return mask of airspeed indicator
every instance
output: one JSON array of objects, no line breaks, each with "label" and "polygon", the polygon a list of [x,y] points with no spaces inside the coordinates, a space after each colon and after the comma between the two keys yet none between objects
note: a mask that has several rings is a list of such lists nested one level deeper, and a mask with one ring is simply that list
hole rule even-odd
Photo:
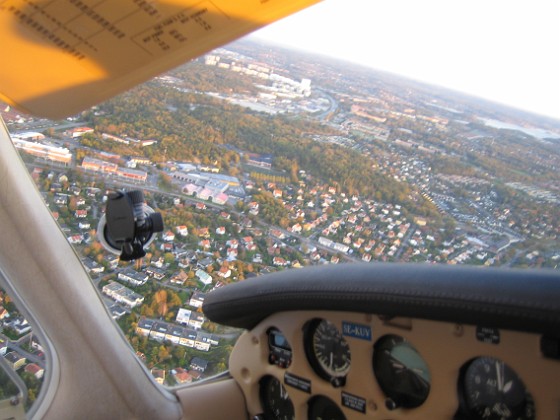
[{"label": "airspeed indicator", "polygon": [[314,319],[306,324],[304,336],[305,342],[305,350],[309,362],[314,371],[322,378],[330,382],[333,386],[338,387],[343,386],[351,364],[351,358],[349,346],[338,328],[332,323],[326,320],[320,319]]}]

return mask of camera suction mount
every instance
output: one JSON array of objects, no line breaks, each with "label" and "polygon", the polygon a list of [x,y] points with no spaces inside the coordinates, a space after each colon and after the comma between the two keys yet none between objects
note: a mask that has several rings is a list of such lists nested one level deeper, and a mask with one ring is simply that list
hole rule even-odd
[{"label": "camera suction mount", "polygon": [[145,248],[153,241],[156,232],[163,232],[163,220],[161,215],[145,204],[142,191],[136,190],[128,192],[118,191],[109,195],[105,215],[100,219],[97,230],[99,239],[104,248],[113,253],[119,255],[121,260],[129,261],[141,258],[146,255]]}]

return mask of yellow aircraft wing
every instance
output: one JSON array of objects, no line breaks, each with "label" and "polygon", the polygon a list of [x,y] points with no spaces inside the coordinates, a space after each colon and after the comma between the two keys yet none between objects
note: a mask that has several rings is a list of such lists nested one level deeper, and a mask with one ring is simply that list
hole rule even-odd
[{"label": "yellow aircraft wing", "polygon": [[3,62],[0,68],[0,99],[29,114],[55,119],[73,114],[109,98],[178,65],[319,1],[315,0],[49,0],[0,0],[0,39],[3,46]]}]

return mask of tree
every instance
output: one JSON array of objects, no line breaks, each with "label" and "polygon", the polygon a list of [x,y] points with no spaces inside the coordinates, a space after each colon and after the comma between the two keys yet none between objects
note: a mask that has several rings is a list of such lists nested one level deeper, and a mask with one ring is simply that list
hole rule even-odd
[{"label": "tree", "polygon": [[171,357],[169,349],[165,345],[161,345],[158,350],[158,358],[159,362],[161,362]]},{"label": "tree", "polygon": [[173,254],[168,252],[164,254],[164,261],[166,264],[170,264],[174,262],[175,262],[175,258]]},{"label": "tree", "polygon": [[221,361],[217,363],[216,368],[216,373],[220,373],[226,371],[227,369],[227,364],[223,361]]},{"label": "tree", "polygon": [[173,184],[170,176],[164,173],[160,173],[158,181],[158,185],[162,190],[167,191],[171,191],[173,188]]},{"label": "tree", "polygon": [[172,355],[178,364],[183,363],[186,356],[186,349],[182,346],[175,346],[172,350]]},{"label": "tree", "polygon": [[164,288],[155,292],[153,301],[152,303],[152,307],[157,313],[160,317],[164,317],[168,311],[167,296],[167,292]]},{"label": "tree", "polygon": [[151,362],[153,368],[153,365],[159,363],[159,350],[157,346],[154,346],[151,351],[149,357],[151,358],[149,359]]},{"label": "tree", "polygon": [[69,198],[68,209],[73,212],[77,209],[77,197],[73,196]]},{"label": "tree", "polygon": [[181,299],[178,295],[178,294],[173,291],[169,291],[168,294],[168,298],[169,306],[173,308],[173,307],[177,307],[182,305],[182,303]]},{"label": "tree", "polygon": [[28,394],[27,405],[28,403],[30,407],[36,399],[35,389],[28,389]]},{"label": "tree", "polygon": [[143,316],[149,317],[150,318],[154,316],[154,311],[152,308],[145,304],[143,304],[140,308],[140,314]]},{"label": "tree", "polygon": [[137,352],[139,349],[139,340],[137,336],[132,336],[129,340],[130,343],[133,349]]}]

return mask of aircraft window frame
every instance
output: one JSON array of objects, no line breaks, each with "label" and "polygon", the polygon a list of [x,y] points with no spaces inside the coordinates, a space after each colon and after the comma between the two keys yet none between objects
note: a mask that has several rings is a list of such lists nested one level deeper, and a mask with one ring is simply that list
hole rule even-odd
[{"label": "aircraft window frame", "polygon": [[[4,129],[0,131],[1,169],[4,182],[0,183],[0,193],[9,197],[0,208],[3,214],[0,225],[11,241],[1,243],[0,261],[12,284],[6,291],[18,292],[18,301],[27,303],[25,314],[31,320],[41,319],[43,329],[50,338],[50,342],[44,338],[45,344],[57,350],[48,387],[48,399],[42,399],[33,416],[47,415],[64,418],[80,410],[96,410],[96,395],[108,402],[104,410],[110,417],[129,412],[129,417],[137,417],[149,412],[156,412],[167,418],[175,418],[181,415],[181,407],[175,395],[158,385],[142,363],[133,353],[122,332],[111,319],[98,291],[94,287],[75,251],[68,242],[46,206],[37,187],[12,142],[6,126],[2,124]],[[82,365],[87,359],[87,369],[96,371],[96,381],[82,380]],[[68,403],[56,404],[62,394]],[[107,353],[112,354],[110,358],[101,356]],[[20,263],[25,257],[29,263]],[[123,394],[121,386],[128,390]],[[84,399],[84,394],[92,397]]]}]

